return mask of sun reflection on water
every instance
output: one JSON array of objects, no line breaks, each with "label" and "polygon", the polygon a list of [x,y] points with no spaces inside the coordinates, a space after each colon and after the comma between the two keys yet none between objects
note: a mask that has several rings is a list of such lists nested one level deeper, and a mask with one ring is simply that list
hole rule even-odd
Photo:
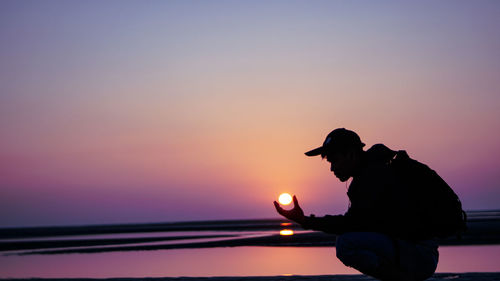
[{"label": "sun reflection on water", "polygon": [[280,235],[285,236],[289,236],[294,234],[293,230],[288,229],[284,229],[280,231]]}]

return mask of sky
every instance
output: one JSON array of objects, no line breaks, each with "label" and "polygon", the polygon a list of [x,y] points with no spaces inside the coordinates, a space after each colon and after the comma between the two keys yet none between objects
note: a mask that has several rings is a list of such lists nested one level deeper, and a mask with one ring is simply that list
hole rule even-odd
[{"label": "sky", "polygon": [[414,158],[436,170],[458,194],[465,210],[500,209],[500,16],[500,1],[232,1],[2,1],[0,8],[0,227],[157,222],[227,219],[278,218],[272,203],[282,191],[296,194],[306,214],[322,215],[344,213],[348,206],[345,183],[340,183],[329,170],[326,160],[305,157],[304,152],[320,145],[331,130],[342,127],[356,131],[368,146],[382,142],[394,150],[404,149]]}]

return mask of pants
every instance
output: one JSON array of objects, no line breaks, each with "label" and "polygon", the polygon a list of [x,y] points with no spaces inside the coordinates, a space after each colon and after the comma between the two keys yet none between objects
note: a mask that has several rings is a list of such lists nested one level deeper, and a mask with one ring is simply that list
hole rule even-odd
[{"label": "pants", "polygon": [[416,243],[398,239],[392,239],[388,236],[380,233],[370,232],[348,232],[337,237],[336,246],[336,256],[347,266],[352,267],[365,274],[381,280],[408,280],[417,281],[424,280],[432,276],[436,269],[439,255],[437,243],[433,240],[427,240]]}]

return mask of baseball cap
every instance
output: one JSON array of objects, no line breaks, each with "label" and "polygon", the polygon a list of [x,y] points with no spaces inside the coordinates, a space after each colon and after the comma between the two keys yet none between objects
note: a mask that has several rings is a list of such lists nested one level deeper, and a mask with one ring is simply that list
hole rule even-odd
[{"label": "baseball cap", "polygon": [[324,142],[322,146],[309,151],[305,153],[308,156],[315,156],[320,155],[323,157],[329,152],[340,150],[347,148],[361,148],[365,146],[365,144],[361,142],[360,138],[355,132],[348,130],[344,128],[338,128],[329,133]]}]

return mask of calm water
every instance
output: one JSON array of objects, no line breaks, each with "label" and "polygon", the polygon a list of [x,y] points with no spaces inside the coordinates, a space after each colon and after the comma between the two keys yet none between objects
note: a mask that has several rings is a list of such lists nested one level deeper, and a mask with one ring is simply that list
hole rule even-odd
[{"label": "calm water", "polygon": [[[230,248],[189,249],[171,250],[116,252],[91,254],[34,255],[26,256],[0,256],[0,278],[12,277],[17,278],[40,277],[52,278],[73,277],[91,277],[95,278],[114,277],[166,277],[189,276],[260,276],[290,274],[299,275],[342,274],[359,274],[358,272],[344,266],[335,256],[335,248],[327,247],[238,247]],[[500,272],[500,245],[493,246],[466,246],[440,247],[440,260],[437,272]]]},{"label": "calm water", "polygon": [[[211,248],[199,249],[180,249],[145,251],[123,251],[85,254],[19,255],[5,254],[0,256],[0,278],[19,278],[42,277],[46,278],[83,277],[99,278],[114,277],[167,277],[190,276],[261,276],[291,274],[298,275],[347,274],[360,274],[356,271],[346,267],[335,257],[335,247],[249,247],[240,247]],[[440,260],[437,272],[500,272],[500,245],[488,245],[486,246],[454,246],[440,247]]]}]

